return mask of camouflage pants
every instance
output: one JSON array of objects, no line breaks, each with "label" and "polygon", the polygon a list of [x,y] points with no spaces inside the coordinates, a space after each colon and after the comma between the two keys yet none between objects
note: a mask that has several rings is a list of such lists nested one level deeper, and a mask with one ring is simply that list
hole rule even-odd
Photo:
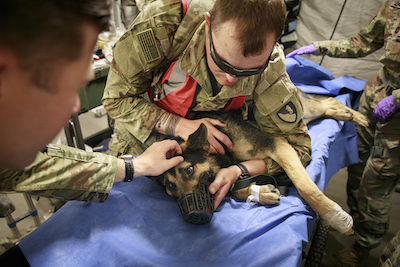
[{"label": "camouflage pants", "polygon": [[[348,168],[349,176],[347,187],[348,200],[348,204],[355,219],[355,236],[356,242],[363,246],[371,249],[378,246],[382,238],[387,231],[389,222],[389,217],[392,207],[392,197],[396,186],[400,178],[400,150],[399,146],[400,126],[400,112],[396,112],[386,123],[374,123],[370,120],[370,126],[366,128],[357,127],[359,156],[359,163]],[[359,111],[369,118],[371,118],[373,110],[379,101],[387,96],[385,87],[382,81],[380,72],[377,72],[367,83],[360,101]]]},{"label": "camouflage pants", "polygon": [[400,231],[397,232],[397,233],[388,244],[383,251],[379,260],[379,266],[381,267],[400,266]]}]

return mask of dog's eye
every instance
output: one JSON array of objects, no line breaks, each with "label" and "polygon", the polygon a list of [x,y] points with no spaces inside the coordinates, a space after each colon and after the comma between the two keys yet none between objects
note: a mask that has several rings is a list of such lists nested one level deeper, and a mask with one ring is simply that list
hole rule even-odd
[{"label": "dog's eye", "polygon": [[170,182],[167,180],[165,185],[167,189],[169,189],[171,192],[176,191],[176,186],[175,184]]},{"label": "dog's eye", "polygon": [[193,166],[188,166],[190,167],[187,167],[185,171],[186,171],[187,174],[191,174],[192,173],[194,169]]}]

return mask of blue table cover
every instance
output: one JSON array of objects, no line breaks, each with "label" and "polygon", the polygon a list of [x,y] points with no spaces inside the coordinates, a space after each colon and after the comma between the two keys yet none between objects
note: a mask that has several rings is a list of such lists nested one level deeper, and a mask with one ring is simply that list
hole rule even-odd
[{"label": "blue table cover", "polygon": [[[70,201],[33,232],[18,244],[31,266],[214,266],[301,266],[302,251],[306,248],[316,215],[310,207],[300,198],[296,189],[291,187],[288,197],[282,197],[280,204],[273,206],[265,206],[251,205],[228,196],[223,201],[214,214],[211,223],[204,225],[192,225],[184,222],[180,213],[177,202],[171,199],[158,184],[145,177],[140,177],[129,183],[116,183],[105,203],[95,203]],[[341,168],[357,162],[358,158],[355,127],[352,123],[339,122],[332,119],[324,119],[311,122],[308,126],[312,140],[313,158],[306,170],[320,189],[324,190],[331,176]],[[350,105],[353,97],[349,94],[344,94],[336,97],[340,102]],[[288,63],[288,70],[295,64],[306,64],[296,58]],[[317,71],[317,77],[320,69],[311,68],[307,72]],[[328,81],[334,81],[334,77],[323,76]],[[312,75],[307,78],[315,85]]]}]

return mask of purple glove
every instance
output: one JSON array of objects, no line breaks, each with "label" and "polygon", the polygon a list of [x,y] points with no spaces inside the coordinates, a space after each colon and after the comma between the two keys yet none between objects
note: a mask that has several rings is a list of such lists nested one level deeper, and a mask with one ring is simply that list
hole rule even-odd
[{"label": "purple glove", "polygon": [[398,107],[396,106],[392,95],[389,96],[384,98],[377,104],[377,105],[373,111],[372,117],[372,121],[376,123],[379,121],[381,123],[385,123],[388,118],[390,117],[397,111]]},{"label": "purple glove", "polygon": [[291,57],[295,55],[310,54],[314,54],[315,52],[315,48],[314,44],[309,44],[311,45],[304,46],[297,49],[293,51],[287,55],[286,54],[286,58]]}]

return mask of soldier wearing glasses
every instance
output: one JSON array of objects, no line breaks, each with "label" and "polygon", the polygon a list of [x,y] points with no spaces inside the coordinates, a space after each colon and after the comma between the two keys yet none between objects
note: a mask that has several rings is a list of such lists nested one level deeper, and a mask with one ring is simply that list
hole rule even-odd
[{"label": "soldier wearing glasses", "polygon": [[[162,138],[160,134],[179,137],[185,140],[203,123],[207,126],[211,153],[225,153],[220,141],[229,148],[232,144],[228,137],[218,130],[215,126],[225,126],[219,121],[205,118],[196,120],[189,119],[191,112],[202,111],[215,111],[224,112],[234,109],[242,109],[247,116],[248,105],[252,107],[252,117],[262,129],[272,134],[284,136],[295,149],[304,164],[310,161],[311,145],[306,126],[302,120],[303,111],[295,87],[291,82],[286,70],[283,50],[277,43],[285,23],[286,6],[283,0],[257,0],[253,1],[231,0],[158,0],[147,5],[115,46],[113,59],[103,99],[103,103],[110,116],[115,119],[115,133],[109,145],[112,155],[129,154],[139,154],[152,143]],[[216,199],[217,204],[242,172],[236,165],[220,171],[210,189],[211,193],[217,192]],[[274,174],[283,170],[273,161],[244,161],[251,175],[262,173]]]}]

